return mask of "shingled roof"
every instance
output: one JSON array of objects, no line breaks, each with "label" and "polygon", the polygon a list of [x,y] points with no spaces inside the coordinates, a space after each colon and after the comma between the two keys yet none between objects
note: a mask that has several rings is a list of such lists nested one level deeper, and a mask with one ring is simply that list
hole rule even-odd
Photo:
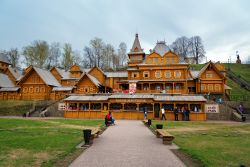
[{"label": "shingled roof", "polygon": [[86,74],[90,79],[97,87],[101,85],[101,83],[93,76],[87,73]]},{"label": "shingled roof", "polygon": [[15,87],[15,86],[6,74],[0,73],[0,87]]},{"label": "shingled roof", "polygon": [[128,77],[128,72],[126,71],[118,71],[116,72],[105,72],[105,74],[109,79],[111,77],[124,78]]},{"label": "shingled roof", "polygon": [[11,67],[8,67],[8,68],[11,73],[15,78],[17,80],[21,78],[22,74],[23,73],[19,70]]},{"label": "shingled roof", "polygon": [[132,47],[130,51],[131,52],[143,52],[143,49],[141,47],[138,36],[138,33],[136,33],[134,42]]},{"label": "shingled roof", "polygon": [[11,64],[7,57],[8,56],[6,56],[2,54],[0,54],[0,62],[5,62],[3,63]]},{"label": "shingled roof", "polygon": [[170,48],[167,46],[165,41],[157,41],[156,45],[153,50],[155,52],[161,55],[162,56],[169,51],[170,51]]},{"label": "shingled roof", "polygon": [[56,79],[49,71],[45,70],[35,67],[33,67],[33,68],[41,78],[47,85],[56,86],[61,86],[60,84]]}]

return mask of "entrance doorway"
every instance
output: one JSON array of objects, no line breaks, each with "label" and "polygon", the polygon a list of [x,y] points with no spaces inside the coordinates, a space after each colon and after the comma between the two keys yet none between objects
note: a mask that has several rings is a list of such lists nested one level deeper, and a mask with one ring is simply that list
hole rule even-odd
[{"label": "entrance doorway", "polygon": [[154,118],[159,118],[160,116],[160,104],[159,103],[155,103],[154,106]]}]

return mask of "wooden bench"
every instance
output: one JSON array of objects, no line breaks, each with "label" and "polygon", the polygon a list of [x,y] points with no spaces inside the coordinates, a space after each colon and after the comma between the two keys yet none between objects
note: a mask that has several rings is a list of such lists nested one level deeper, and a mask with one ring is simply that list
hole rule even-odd
[{"label": "wooden bench", "polygon": [[170,133],[165,130],[161,129],[157,129],[156,132],[157,139],[158,138],[162,137],[163,141],[163,144],[170,145],[171,145],[173,140],[174,140],[174,136],[170,134]]},{"label": "wooden bench", "polygon": [[146,125],[148,125],[148,120],[143,120],[143,123]]},{"label": "wooden bench", "polygon": [[92,129],[91,130],[91,135],[90,140],[90,144],[94,144],[93,143],[94,138],[98,138],[101,131],[99,128],[94,128]]}]

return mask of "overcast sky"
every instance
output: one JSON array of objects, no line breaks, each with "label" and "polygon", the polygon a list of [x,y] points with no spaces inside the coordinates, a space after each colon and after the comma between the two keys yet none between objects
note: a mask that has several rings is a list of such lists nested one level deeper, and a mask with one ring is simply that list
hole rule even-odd
[{"label": "overcast sky", "polygon": [[230,56],[234,63],[236,59],[235,52],[239,51],[241,59],[246,60],[250,53],[250,1],[246,0],[190,0],[186,1],[182,0],[142,0],[138,1],[132,0],[32,0],[0,0],[0,49],[9,49],[13,47],[21,48],[35,40],[45,40],[49,42],[71,43],[74,49],[82,52],[84,46],[89,44],[89,41],[95,37],[100,37],[107,43],[111,43],[117,48],[120,42],[125,42],[130,50],[132,46],[135,34],[138,31],[142,48],[148,53],[150,49],[154,47],[157,40],[164,40],[170,45],[175,39],[181,36],[185,36],[190,37],[196,35],[201,36],[206,50],[206,55],[209,60],[226,62]]}]

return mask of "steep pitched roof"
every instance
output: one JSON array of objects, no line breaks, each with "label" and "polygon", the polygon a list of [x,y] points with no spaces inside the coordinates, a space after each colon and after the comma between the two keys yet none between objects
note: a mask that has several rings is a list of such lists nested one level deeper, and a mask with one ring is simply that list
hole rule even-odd
[{"label": "steep pitched roof", "polygon": [[87,73],[86,74],[90,79],[97,87],[101,85],[101,83],[93,76]]},{"label": "steep pitched roof", "polygon": [[22,77],[18,83],[19,83],[25,79],[26,78],[25,76],[29,75],[31,73],[32,69],[39,75],[46,85],[55,86],[61,86],[59,82],[56,79],[50,72],[51,71],[49,71],[35,67],[31,66],[31,69],[23,76],[25,77]]},{"label": "steep pitched roof", "polygon": [[6,74],[0,73],[0,87],[15,87],[15,86]]},{"label": "steep pitched roof", "polygon": [[192,76],[194,79],[197,78],[198,78],[200,71],[191,70],[190,72]]},{"label": "steep pitched roof", "polygon": [[157,41],[156,45],[153,50],[155,52],[161,55],[162,56],[169,51],[170,51],[170,48],[167,46],[165,41]]},{"label": "steep pitched roof", "polygon": [[101,71],[103,70],[98,67],[96,66],[94,67],[89,70],[87,70],[89,71],[85,73],[89,73],[96,68],[104,75],[105,75],[104,71]]},{"label": "steep pitched roof", "polygon": [[8,69],[15,78],[17,80],[21,78],[22,74],[23,73],[19,70],[11,67],[8,67]]},{"label": "steep pitched roof", "polygon": [[143,52],[143,48],[142,50],[138,36],[138,33],[136,33],[134,42],[132,47],[130,51],[131,52]]},{"label": "steep pitched roof", "polygon": [[219,70],[211,60],[204,66],[203,67],[200,71],[197,77],[197,78],[200,77],[201,77],[201,76],[210,65],[217,73],[217,74],[223,78],[225,78],[225,76],[221,74]]},{"label": "steep pitched roof", "polygon": [[64,70],[57,67],[54,68],[57,70],[61,77],[65,79],[70,78],[70,73],[69,72]]},{"label": "steep pitched roof", "polygon": [[61,86],[60,84],[56,79],[49,71],[45,70],[35,67],[33,67],[34,69],[41,78],[47,85],[56,86]]},{"label": "steep pitched roof", "polygon": [[10,62],[5,55],[0,54],[0,62],[5,62],[3,63],[12,64]]},{"label": "steep pitched roof", "polygon": [[87,73],[86,73],[84,74],[83,74],[79,80],[75,85],[76,85],[81,82],[81,81],[86,75],[88,77],[93,84],[97,87],[101,85],[101,83],[93,76]]},{"label": "steep pitched roof", "polygon": [[19,90],[21,88],[19,87],[4,87],[0,89],[0,92],[15,92]]}]

